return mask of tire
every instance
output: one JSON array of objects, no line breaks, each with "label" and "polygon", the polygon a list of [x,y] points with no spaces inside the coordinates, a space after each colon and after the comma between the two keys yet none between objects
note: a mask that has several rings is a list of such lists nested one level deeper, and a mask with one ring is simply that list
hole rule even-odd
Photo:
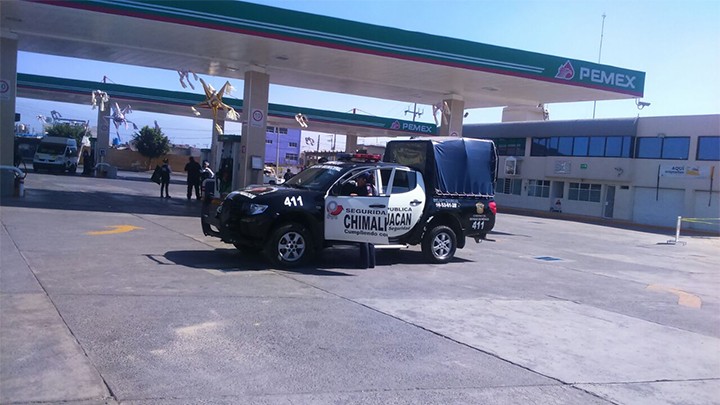
[{"label": "tire", "polygon": [[437,225],[424,235],[422,243],[422,251],[428,261],[432,263],[444,264],[452,260],[455,254],[457,246],[457,241],[455,232],[450,227],[443,225]]},{"label": "tire", "polygon": [[265,253],[269,260],[276,266],[284,268],[288,268],[300,266],[309,260],[313,254],[313,244],[310,232],[302,225],[295,223],[287,223],[276,228],[271,234],[265,248]]},{"label": "tire", "polygon": [[68,171],[69,174],[76,174],[77,170],[77,165],[74,164],[70,166],[67,171]]}]

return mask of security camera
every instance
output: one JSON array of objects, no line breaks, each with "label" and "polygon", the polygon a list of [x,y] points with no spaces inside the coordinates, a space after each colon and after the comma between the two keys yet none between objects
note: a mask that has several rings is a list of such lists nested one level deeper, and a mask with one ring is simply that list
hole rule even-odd
[{"label": "security camera", "polygon": [[648,102],[644,102],[642,101],[636,100],[636,104],[638,109],[641,110],[646,107],[650,106],[652,104]]}]

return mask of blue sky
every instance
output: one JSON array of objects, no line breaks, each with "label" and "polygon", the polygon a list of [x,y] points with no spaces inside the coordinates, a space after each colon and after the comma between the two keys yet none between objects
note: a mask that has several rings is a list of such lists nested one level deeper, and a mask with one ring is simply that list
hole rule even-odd
[{"label": "blue sky", "polygon": [[[251,2],[363,22],[582,60],[598,61],[602,15],[606,15],[600,63],[646,72],[644,101],[652,104],[639,112],[633,100],[597,102],[596,118],[720,114],[720,1],[585,0],[581,1],[515,0],[496,1],[468,0],[359,0],[355,1],[323,0],[255,0]],[[106,75],[115,83],[181,91],[176,72],[24,53],[18,55],[18,72],[99,81]],[[369,99],[271,85],[270,102],[346,112],[355,107],[368,114],[392,118],[413,119],[404,112],[413,106],[406,102]],[[151,125],[155,119],[174,143],[208,146],[210,139],[211,124],[206,120],[136,112],[128,116],[139,125]],[[95,114],[89,105],[77,105],[18,99],[17,109],[26,124],[39,129],[40,124],[34,117],[40,114],[49,116],[51,110],[57,110],[66,118],[90,119],[94,126]],[[593,118],[593,102],[549,104],[550,119],[557,120]],[[501,108],[471,110],[466,123],[500,122]],[[431,106],[418,106],[424,113],[418,121],[433,122]],[[238,91],[234,96],[242,98],[242,80],[230,79]],[[227,133],[240,133],[240,124],[230,124],[225,128]],[[133,131],[120,129],[123,139],[129,139]],[[331,142],[332,135],[322,137],[323,148]],[[212,83],[222,84],[222,79],[213,79]]]}]

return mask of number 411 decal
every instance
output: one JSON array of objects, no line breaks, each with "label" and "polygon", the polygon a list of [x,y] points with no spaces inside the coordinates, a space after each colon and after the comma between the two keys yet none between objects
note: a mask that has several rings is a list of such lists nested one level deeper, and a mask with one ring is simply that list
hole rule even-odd
[{"label": "number 411 decal", "polygon": [[303,206],[302,196],[293,196],[291,197],[287,197],[284,201],[284,205],[291,207],[299,206]]},{"label": "number 411 decal", "polygon": [[473,221],[471,228],[475,230],[479,230],[484,229],[484,226],[485,222],[483,221]]}]

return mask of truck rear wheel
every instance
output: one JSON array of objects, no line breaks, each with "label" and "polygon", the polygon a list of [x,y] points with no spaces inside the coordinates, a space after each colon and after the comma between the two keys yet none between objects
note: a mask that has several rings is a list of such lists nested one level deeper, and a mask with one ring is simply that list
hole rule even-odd
[{"label": "truck rear wheel", "polygon": [[276,266],[285,268],[296,267],[308,261],[312,255],[313,249],[311,236],[309,231],[302,225],[295,223],[289,223],[280,226],[273,231],[266,245],[265,252],[269,260]]},{"label": "truck rear wheel", "polygon": [[437,225],[424,235],[422,243],[422,251],[426,258],[432,263],[446,263],[453,259],[457,246],[456,234],[450,227],[443,225]]}]

